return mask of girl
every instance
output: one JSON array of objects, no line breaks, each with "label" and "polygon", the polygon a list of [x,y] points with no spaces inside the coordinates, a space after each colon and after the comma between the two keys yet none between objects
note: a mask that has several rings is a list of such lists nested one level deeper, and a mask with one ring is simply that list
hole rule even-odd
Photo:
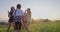
[{"label": "girl", "polygon": [[31,11],[29,7],[25,12],[24,15],[24,21],[23,21],[25,29],[28,31],[26,32],[30,32],[29,29],[29,25],[31,21]]},{"label": "girl", "polygon": [[15,10],[14,6],[13,8],[12,6],[10,12],[8,10],[8,15],[9,19],[8,23],[9,25],[7,31],[8,32],[10,28],[12,23],[13,23],[13,16],[12,15]]}]

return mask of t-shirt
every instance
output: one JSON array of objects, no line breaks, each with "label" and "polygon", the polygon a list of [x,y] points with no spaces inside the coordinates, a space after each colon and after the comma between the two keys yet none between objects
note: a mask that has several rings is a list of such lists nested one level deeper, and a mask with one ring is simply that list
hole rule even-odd
[{"label": "t-shirt", "polygon": [[17,9],[13,12],[14,22],[18,22],[23,21],[21,20],[24,13],[23,12],[21,9]]},{"label": "t-shirt", "polygon": [[23,11],[21,9],[17,9],[13,12],[13,16],[23,16]]}]

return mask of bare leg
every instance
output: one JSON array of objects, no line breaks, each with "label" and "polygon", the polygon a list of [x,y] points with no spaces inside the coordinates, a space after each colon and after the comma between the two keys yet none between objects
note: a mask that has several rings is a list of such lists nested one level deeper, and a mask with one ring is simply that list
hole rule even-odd
[{"label": "bare leg", "polygon": [[9,23],[7,31],[8,32],[11,26],[11,23]]},{"label": "bare leg", "polygon": [[26,27],[27,32],[30,32],[28,27]]},{"label": "bare leg", "polygon": [[25,29],[28,31],[26,32],[30,32],[29,28],[29,24],[25,24]]},{"label": "bare leg", "polygon": [[13,28],[14,26],[14,32],[17,32],[15,25],[15,22]]}]

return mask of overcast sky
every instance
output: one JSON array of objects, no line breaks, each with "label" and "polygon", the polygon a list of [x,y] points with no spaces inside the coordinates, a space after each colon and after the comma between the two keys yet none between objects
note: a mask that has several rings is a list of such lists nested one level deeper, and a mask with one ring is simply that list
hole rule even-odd
[{"label": "overcast sky", "polygon": [[32,18],[42,18],[46,19],[44,18],[53,19],[60,19],[60,0],[0,0],[0,19],[8,19],[8,13],[7,15],[8,11],[9,9],[10,11],[10,7],[13,6],[16,8],[17,3],[18,4],[21,4],[22,6],[22,8],[21,8],[23,11],[27,9],[27,8],[31,8],[32,14]]}]

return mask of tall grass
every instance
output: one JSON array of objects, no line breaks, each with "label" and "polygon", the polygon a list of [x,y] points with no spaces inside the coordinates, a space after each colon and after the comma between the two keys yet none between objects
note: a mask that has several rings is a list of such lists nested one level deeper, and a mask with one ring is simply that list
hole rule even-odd
[{"label": "tall grass", "polygon": [[[31,32],[60,32],[60,22],[40,22],[38,23],[39,22],[30,24],[30,26],[29,27]],[[0,27],[0,32],[6,32],[7,27]],[[13,28],[12,29],[11,27],[10,32],[13,32]],[[25,30],[21,30],[21,32],[27,32]]]}]

